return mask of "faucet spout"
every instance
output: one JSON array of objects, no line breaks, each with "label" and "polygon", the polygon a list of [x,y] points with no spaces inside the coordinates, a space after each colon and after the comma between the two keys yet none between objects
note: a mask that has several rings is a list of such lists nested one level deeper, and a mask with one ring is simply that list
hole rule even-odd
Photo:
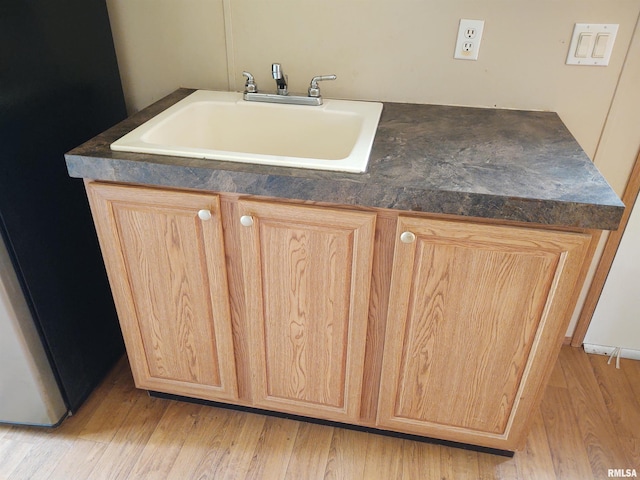
[{"label": "faucet spout", "polygon": [[304,95],[295,93],[289,93],[287,82],[287,75],[285,75],[280,64],[272,63],[272,77],[276,81],[277,89],[277,93],[259,93],[253,77],[249,72],[242,72],[247,79],[243,96],[244,101],[264,102],[281,104],[298,105],[319,106],[323,104],[323,101],[318,84],[318,82],[328,80],[335,80],[337,75],[325,75],[313,77],[308,91],[308,95]]},{"label": "faucet spout", "polygon": [[277,87],[277,95],[288,95],[287,76],[283,72],[280,64],[274,63],[272,66],[272,78],[276,81]]}]

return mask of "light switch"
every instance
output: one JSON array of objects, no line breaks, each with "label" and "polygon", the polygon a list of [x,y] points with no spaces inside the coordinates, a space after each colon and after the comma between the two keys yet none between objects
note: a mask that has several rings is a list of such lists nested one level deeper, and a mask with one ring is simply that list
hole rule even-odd
[{"label": "light switch", "polygon": [[596,37],[595,42],[594,49],[593,47],[592,57],[597,58],[602,58],[606,55],[607,46],[610,36],[608,33],[599,33]]},{"label": "light switch", "polygon": [[581,33],[579,36],[575,53],[575,56],[579,58],[586,58],[589,53],[591,49],[591,43],[593,35],[590,33]]},{"label": "light switch", "polygon": [[576,23],[574,27],[572,38],[567,57],[566,64],[571,65],[596,66],[604,66],[608,65],[618,29],[618,24],[584,24]]}]

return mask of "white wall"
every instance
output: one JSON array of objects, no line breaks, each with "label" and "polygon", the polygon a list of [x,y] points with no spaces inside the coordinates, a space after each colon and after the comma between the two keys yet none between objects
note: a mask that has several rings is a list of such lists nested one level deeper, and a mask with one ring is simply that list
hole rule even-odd
[{"label": "white wall", "polygon": [[[626,56],[625,62],[621,71],[617,87],[595,155],[595,163],[608,181],[620,196],[622,196],[639,149],[640,141],[640,118],[637,113],[640,103],[640,51],[640,17],[636,24],[634,35]],[[607,231],[602,236],[600,244],[579,301],[568,330],[568,335],[573,332],[578,319],[599,260],[608,238]],[[629,277],[626,281],[637,282],[637,278]]]},{"label": "white wall", "polygon": [[[243,89],[242,70],[252,71],[261,89],[274,89],[269,67],[274,61],[282,64],[292,89],[304,91],[312,75],[336,73],[339,80],[321,85],[327,97],[546,110],[557,111],[584,150],[593,159],[617,193],[621,196],[640,144],[637,110],[640,106],[636,85],[640,84],[640,33],[635,31],[640,12],[640,0],[325,0],[107,0],[128,109],[135,112],[179,87],[237,90]],[[618,23],[619,31],[609,67],[566,66],[565,61],[574,23]],[[478,62],[452,59],[459,18],[485,19],[485,27]]]},{"label": "white wall", "polygon": [[640,354],[640,280],[640,247],[640,200],[636,200],[636,204],[628,223],[599,302],[594,313],[592,322],[585,338],[585,343],[599,346],[616,347],[636,351],[635,358]]},{"label": "white wall", "polygon": [[227,80],[224,25],[221,0],[107,0],[107,4],[127,107],[131,114],[145,107],[181,86],[208,89],[227,89]]}]

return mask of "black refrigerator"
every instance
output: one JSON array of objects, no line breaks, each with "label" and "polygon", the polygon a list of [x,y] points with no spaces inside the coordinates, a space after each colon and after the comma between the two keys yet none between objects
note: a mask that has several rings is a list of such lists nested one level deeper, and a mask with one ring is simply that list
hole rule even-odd
[{"label": "black refrigerator", "polygon": [[[75,411],[125,352],[115,310],[82,182],[68,177],[63,154],[126,117],[126,111],[105,0],[0,0],[0,242],[7,261],[0,263],[0,274],[4,275],[4,309],[0,310],[0,378],[0,422],[53,425],[62,420],[67,413]],[[28,381],[10,352],[16,349],[5,346],[15,332],[20,348],[37,336],[47,364],[65,407],[65,413],[56,421],[27,420],[19,415],[12,419],[12,409],[30,402],[35,394],[23,393],[23,384]],[[41,364],[42,360],[27,358],[26,364]]]}]

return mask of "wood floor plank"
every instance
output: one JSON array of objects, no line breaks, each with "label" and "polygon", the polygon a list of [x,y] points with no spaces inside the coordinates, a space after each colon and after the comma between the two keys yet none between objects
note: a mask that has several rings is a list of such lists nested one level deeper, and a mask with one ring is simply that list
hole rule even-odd
[{"label": "wood floor plank", "polygon": [[403,458],[403,447],[401,442],[394,438],[376,435],[371,435],[367,440],[367,445],[365,467],[363,479],[372,480],[398,479],[402,478]]},{"label": "wood floor plank", "polygon": [[[637,446],[640,442],[640,397],[636,394],[638,387],[629,383],[626,370],[636,369],[635,360],[623,359],[621,369],[616,369],[614,363],[607,364],[608,359],[606,356],[590,355],[589,359],[602,396],[606,405],[607,410],[627,459],[627,468],[640,468],[640,453]],[[612,468],[624,468],[613,466]]]},{"label": "wood floor plank", "polygon": [[574,478],[583,480],[594,479],[587,452],[582,440],[582,436],[576,420],[568,389],[549,386],[546,391],[541,404],[541,411],[547,435],[555,472],[558,479],[570,479]]},{"label": "wood floor plank", "polygon": [[607,410],[604,399],[600,393],[598,383],[594,376],[588,356],[581,348],[566,348],[561,351],[558,363],[564,372],[576,420],[582,435],[582,440],[587,452],[594,477],[599,478],[607,478],[609,469],[616,465],[624,465],[628,463],[627,459]]},{"label": "wood floor plank", "polygon": [[266,418],[266,420],[246,475],[246,480],[257,480],[270,479],[279,480],[284,478],[292,453],[300,423],[296,421],[273,417]]},{"label": "wood floor plank", "polygon": [[628,463],[624,465],[624,468],[635,468],[640,475],[640,439],[636,437],[620,436],[620,442],[623,447],[628,459]]},{"label": "wood floor plank", "polygon": [[560,364],[561,363],[557,361],[552,371],[552,374],[548,382],[548,386],[553,386],[561,388],[567,388],[566,378],[563,370]]},{"label": "wood floor plank", "polygon": [[6,434],[10,432],[11,428],[11,426],[10,425],[0,424],[0,442]]},{"label": "wood floor plank", "polygon": [[171,479],[185,479],[189,478],[216,479],[221,478],[226,472],[231,451],[234,446],[237,433],[241,430],[246,421],[246,414],[237,411],[222,409],[214,409],[204,413],[219,423],[216,427],[206,431],[207,424],[203,424],[204,428],[198,429],[187,437],[167,477]]},{"label": "wood floor plank", "polygon": [[[629,383],[624,368],[616,369],[614,363],[607,364],[608,357],[598,355],[590,355],[589,359],[609,414],[617,429],[622,435],[632,437],[639,435],[638,428],[640,424],[640,401],[633,388]],[[631,360],[623,359],[623,363],[633,362]]]},{"label": "wood floor plank", "polygon": [[480,478],[480,473],[478,459],[478,452],[453,448],[443,448],[441,451],[440,461],[441,471],[441,480],[474,479]]},{"label": "wood floor plank", "polygon": [[640,360],[623,359],[621,369],[623,371],[628,383],[630,387],[633,391],[637,403],[640,403]]},{"label": "wood floor plank", "polygon": [[478,472],[478,480],[494,480],[497,478],[501,478],[500,460],[499,456],[478,452],[477,456]]},{"label": "wood floor plank", "polygon": [[167,408],[132,469],[129,478],[143,478],[147,480],[166,478],[185,440],[196,422],[198,417],[206,407],[187,403],[171,402]]},{"label": "wood floor plank", "polygon": [[127,415],[131,410],[133,404],[141,393],[141,391],[135,388],[133,378],[129,375],[120,377],[120,381],[115,382],[103,401],[95,408],[78,434],[79,438],[90,441],[106,443],[110,442],[118,431]]},{"label": "wood floor plank", "polygon": [[55,467],[47,478],[49,480],[67,480],[72,479],[76,480],[91,479],[90,474],[96,464],[103,454],[107,447],[106,443],[89,441],[78,438],[60,458]]},{"label": "wood floor plank", "polygon": [[238,412],[214,407],[202,411],[190,433],[186,438],[168,473],[167,478],[192,478],[200,465],[206,458],[212,459],[212,452],[216,459],[212,463],[216,465],[220,463],[217,459],[221,457],[230,444],[223,441],[224,437],[229,435],[229,431],[239,428],[244,419]]},{"label": "wood floor plank", "polygon": [[35,448],[33,444],[23,442],[0,438],[0,479],[7,479],[20,464],[24,461],[29,461],[28,456],[31,450]]},{"label": "wood floor plank", "polygon": [[407,480],[416,479],[440,479],[440,463],[441,449],[446,448],[438,445],[419,442],[415,441],[405,440],[402,443],[402,478]]},{"label": "wood floor plank", "polygon": [[[240,480],[246,477],[249,467],[266,422],[266,416],[255,414],[249,414],[245,416],[245,421],[241,428],[237,433],[233,446],[228,457],[227,468],[222,477],[215,477],[215,480]],[[199,474],[196,478],[203,478]]]},{"label": "wood floor plank", "polygon": [[106,399],[110,398],[111,391],[118,385],[123,383],[130,384],[132,379],[127,357],[123,356],[106,376],[105,378],[89,396],[76,412],[65,420],[55,431],[59,434],[70,436],[74,436],[78,435],[90,420],[95,412]]},{"label": "wood floor plank", "polygon": [[[624,371],[627,381],[634,393],[635,398],[637,402],[640,402],[640,361],[637,360],[633,361],[625,359],[622,365],[622,370]],[[621,436],[621,441],[634,466],[630,467],[640,472],[640,427],[635,431],[639,434],[632,437]]]},{"label": "wood floor plank", "polygon": [[48,428],[37,427],[18,425],[16,425],[9,428],[4,437],[3,440],[9,441],[20,442],[36,445],[46,442],[50,436],[55,435],[56,432]]},{"label": "wood floor plank", "polygon": [[45,441],[40,443],[30,450],[26,459],[28,461],[22,461],[12,472],[7,478],[7,480],[44,480],[48,479],[60,460],[69,450],[74,440],[62,438],[59,438],[55,441]]},{"label": "wood floor plank", "polygon": [[93,469],[89,478],[93,480],[123,480],[128,478],[129,474],[156,428],[170,402],[162,399],[151,398],[144,391],[139,391],[136,401],[122,423]]},{"label": "wood floor plank", "polygon": [[368,436],[366,433],[335,427],[331,444],[324,479],[329,480],[354,479],[363,478],[366,458],[366,449]]},{"label": "wood floor plank", "polygon": [[515,453],[514,458],[515,459],[518,473],[518,478],[524,480],[556,480],[555,471],[544,422],[539,408],[534,415],[530,432],[527,438],[526,444],[523,450]]},{"label": "wood floor plank", "polygon": [[333,427],[301,422],[297,432],[294,449],[289,461],[285,477],[286,480],[319,480],[323,479],[326,468],[330,448],[333,435]]},{"label": "wood floor plank", "polygon": [[487,453],[478,452],[477,456],[478,462],[478,480],[508,479],[519,480],[520,478],[515,458],[511,458]]},{"label": "wood floor plank", "polygon": [[516,459],[514,458],[504,458],[498,457],[497,463],[498,464],[493,477],[485,476],[487,475],[486,471],[483,467],[484,461],[483,459],[489,455],[484,454],[479,454],[479,463],[480,473],[483,478],[494,478],[520,480],[529,480],[520,476]]}]

